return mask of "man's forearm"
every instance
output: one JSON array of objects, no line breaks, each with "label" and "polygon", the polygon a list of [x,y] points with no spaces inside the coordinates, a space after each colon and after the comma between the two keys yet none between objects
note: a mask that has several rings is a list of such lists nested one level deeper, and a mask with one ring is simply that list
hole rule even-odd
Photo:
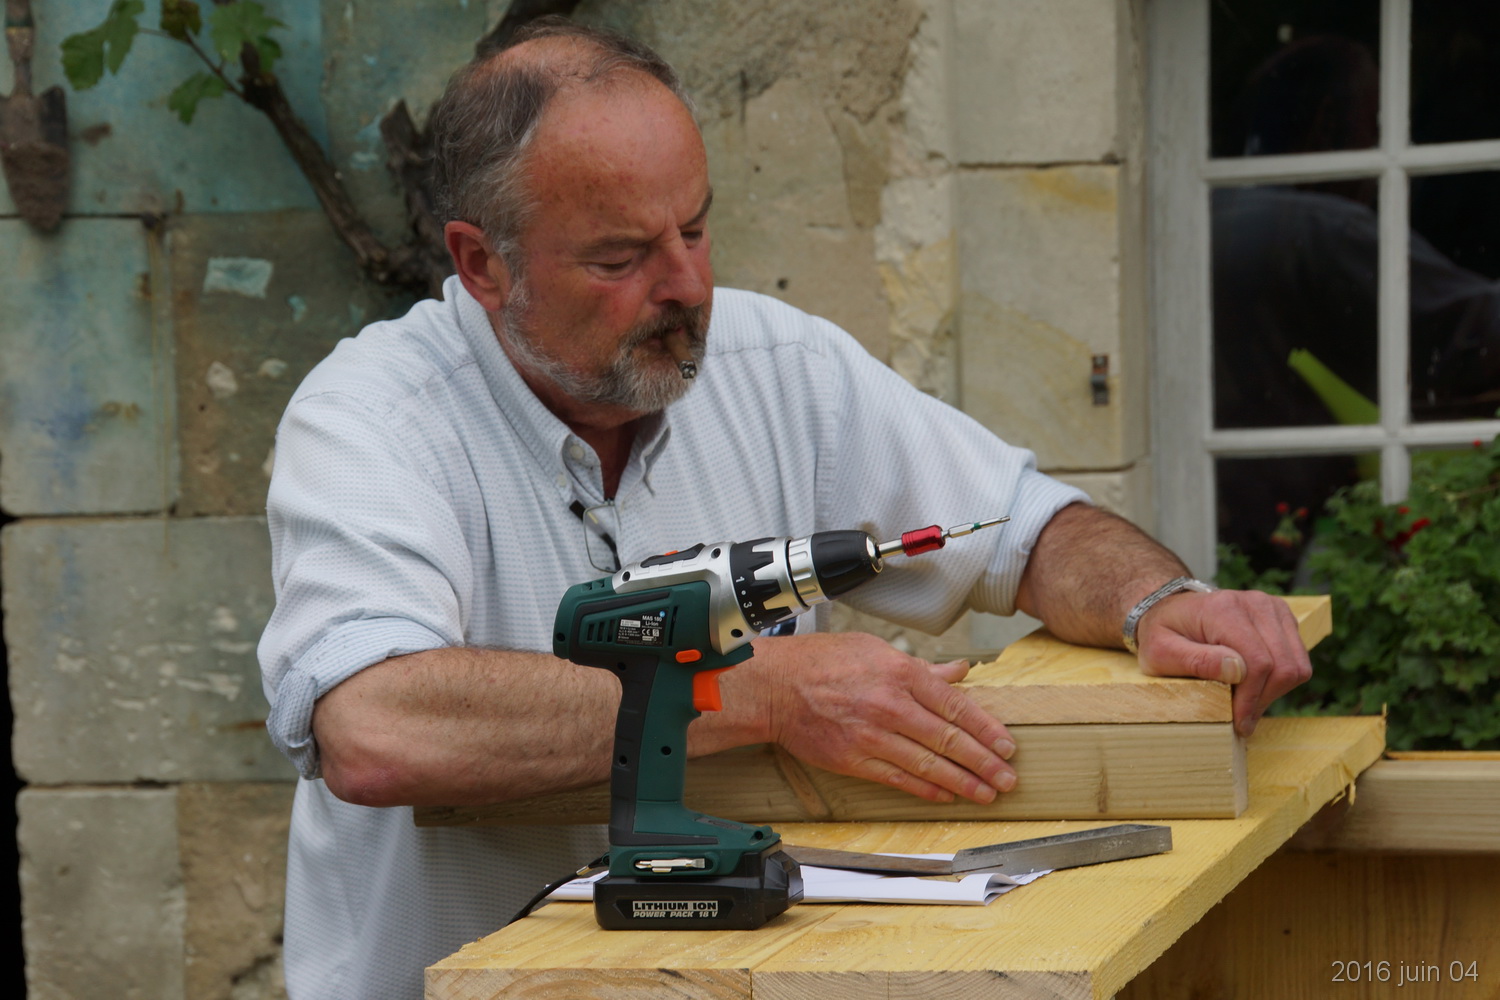
[{"label": "man's forearm", "polygon": [[1082,503],[1063,508],[1044,528],[1030,556],[1016,598],[1018,609],[1043,621],[1051,632],[1068,642],[1113,648],[1121,645],[1121,628],[1127,614],[1138,602],[1162,584],[1189,571],[1181,561],[1167,549],[1122,518]]},{"label": "man's forearm", "polygon": [[[458,805],[497,802],[592,784],[607,779],[620,693],[620,683],[607,671],[572,664],[544,654],[468,648],[445,648],[393,658],[355,674],[318,700],[313,722],[326,782],[338,797],[361,805]],[[690,751],[696,755],[764,739],[760,690],[749,677],[725,679],[726,713],[712,713],[693,725]]]},{"label": "man's forearm", "polygon": [[[363,806],[481,804],[578,787],[608,778],[620,685],[610,673],[537,654],[471,649],[442,649],[386,660],[354,675],[320,698],[313,719],[326,782],[336,796]],[[747,744],[775,742],[814,766],[880,781],[928,799],[989,801],[1016,783],[1006,759],[1016,750],[1005,728],[953,685],[968,669],[964,663],[934,665],[907,655],[871,635],[852,634],[817,634],[756,640],[756,656],[720,677],[724,711],[705,713],[688,728],[688,753],[697,756]]]}]

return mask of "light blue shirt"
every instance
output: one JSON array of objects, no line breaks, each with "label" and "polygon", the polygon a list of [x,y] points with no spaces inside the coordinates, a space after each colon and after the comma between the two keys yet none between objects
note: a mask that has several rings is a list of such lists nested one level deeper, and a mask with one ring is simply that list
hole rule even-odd
[{"label": "light blue shirt", "polygon": [[[419,998],[423,968],[499,927],[538,887],[604,852],[604,832],[596,827],[416,828],[409,808],[375,809],[339,802],[322,783],[310,722],[315,699],[361,669],[395,655],[462,644],[549,652],[553,616],[567,586],[604,575],[591,565],[573,502],[592,507],[606,501],[596,454],[531,393],[500,349],[482,308],[451,278],[443,301],[425,300],[399,320],[377,323],[338,345],[297,390],[280,425],[268,505],[277,605],[259,648],[273,739],[301,771],[290,838],[285,941],[286,979],[291,1000]],[[627,562],[697,543],[860,527],[882,540],[927,524],[951,525],[1007,513],[1012,522],[953,544],[938,557],[888,560],[886,572],[845,599],[866,612],[933,633],[947,628],[966,608],[1009,615],[1028,553],[1052,513],[1085,495],[1035,471],[1033,454],[1007,445],[962,413],[914,389],[834,325],[762,295],[719,288],[701,372],[686,397],[645,422],[616,493],[619,558]],[[799,632],[824,624],[825,605],[804,617]]]}]

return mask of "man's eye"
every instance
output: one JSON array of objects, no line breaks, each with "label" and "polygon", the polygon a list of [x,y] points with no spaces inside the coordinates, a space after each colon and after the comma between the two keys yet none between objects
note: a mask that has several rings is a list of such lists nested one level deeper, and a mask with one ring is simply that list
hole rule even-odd
[{"label": "man's eye", "polygon": [[702,240],[705,231],[701,230],[688,230],[682,232],[682,237],[685,243],[692,245]]},{"label": "man's eye", "polygon": [[612,273],[622,273],[632,264],[633,258],[620,261],[598,261],[594,262],[594,266],[605,272]]}]

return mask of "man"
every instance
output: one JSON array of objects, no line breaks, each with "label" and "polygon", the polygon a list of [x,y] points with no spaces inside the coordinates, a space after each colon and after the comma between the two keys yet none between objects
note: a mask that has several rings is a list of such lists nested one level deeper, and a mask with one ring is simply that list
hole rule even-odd
[{"label": "man", "polygon": [[[598,829],[415,829],[407,805],[501,801],[605,779],[619,686],[608,674],[546,656],[556,606],[567,585],[609,572],[603,536],[625,561],[695,542],[864,526],[876,533],[1008,513],[1014,520],[931,559],[893,567],[851,597],[863,609],[937,632],[969,606],[1006,614],[1019,606],[1074,641],[1118,646],[1127,613],[1184,567],[1128,524],[1090,508],[1080,493],[1035,472],[1030,453],[1009,447],[957,412],[914,390],[831,325],[764,297],[713,288],[708,223],[711,195],[703,143],[672,71],[647,49],[559,22],[457,75],[434,116],[438,176],[446,192],[447,242],[458,272],[436,301],[342,343],[297,391],[281,427],[269,509],[278,604],[261,646],[273,736],[301,768],[289,855],[286,955],[290,997],[418,997],[422,967],[500,925],[535,888],[602,851]],[[724,710],[693,723],[691,753],[771,741],[811,764],[887,783],[933,801],[990,800],[1016,785],[1009,733],[954,686],[964,664],[925,664],[868,635],[805,634],[757,639],[755,658],[723,677]],[[1247,732],[1270,701],[1309,675],[1286,608],[1262,595],[1174,593],[1138,622],[1146,669],[1236,681],[1237,719]],[[701,364],[690,393],[669,350],[674,340]]]}]

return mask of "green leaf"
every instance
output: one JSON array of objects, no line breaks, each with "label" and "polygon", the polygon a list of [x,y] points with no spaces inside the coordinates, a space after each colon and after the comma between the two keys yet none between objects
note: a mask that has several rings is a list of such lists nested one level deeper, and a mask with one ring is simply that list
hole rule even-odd
[{"label": "green leaf", "polygon": [[100,26],[107,50],[106,64],[111,74],[117,73],[130,50],[139,28],[137,18],[146,9],[143,0],[115,0],[105,22]]},{"label": "green leaf", "polygon": [[[265,14],[261,4],[252,0],[241,0],[237,2],[215,7],[211,17],[210,33],[215,50],[226,60],[237,60],[245,43],[255,45],[261,54],[264,70],[268,52],[262,47],[262,41],[271,41],[267,36],[270,30],[286,27],[284,23]],[[271,60],[281,53],[279,47],[272,41]]]},{"label": "green leaf", "polygon": [[202,20],[199,4],[190,0],[163,0],[160,24],[161,29],[178,40],[187,41],[191,35],[197,34],[202,29]]},{"label": "green leaf", "polygon": [[70,84],[77,90],[86,90],[96,85],[102,77],[105,63],[104,36],[98,28],[67,37],[61,44],[62,55],[61,60],[64,72]]},{"label": "green leaf", "polygon": [[69,36],[61,44],[61,59],[64,72],[72,86],[79,90],[89,89],[98,83],[107,67],[112,74],[118,72],[130,50],[138,30],[137,18],[144,10],[144,0],[115,0],[103,23],[92,29]]},{"label": "green leaf", "polygon": [[255,45],[259,54],[261,63],[261,69],[263,73],[268,73],[272,65],[282,54],[281,46],[275,39],[268,36],[262,36],[255,41]]},{"label": "green leaf", "polygon": [[168,108],[176,112],[184,124],[191,123],[200,100],[218,98],[226,92],[226,84],[218,77],[208,72],[199,72],[190,77],[172,91],[168,98]]}]

